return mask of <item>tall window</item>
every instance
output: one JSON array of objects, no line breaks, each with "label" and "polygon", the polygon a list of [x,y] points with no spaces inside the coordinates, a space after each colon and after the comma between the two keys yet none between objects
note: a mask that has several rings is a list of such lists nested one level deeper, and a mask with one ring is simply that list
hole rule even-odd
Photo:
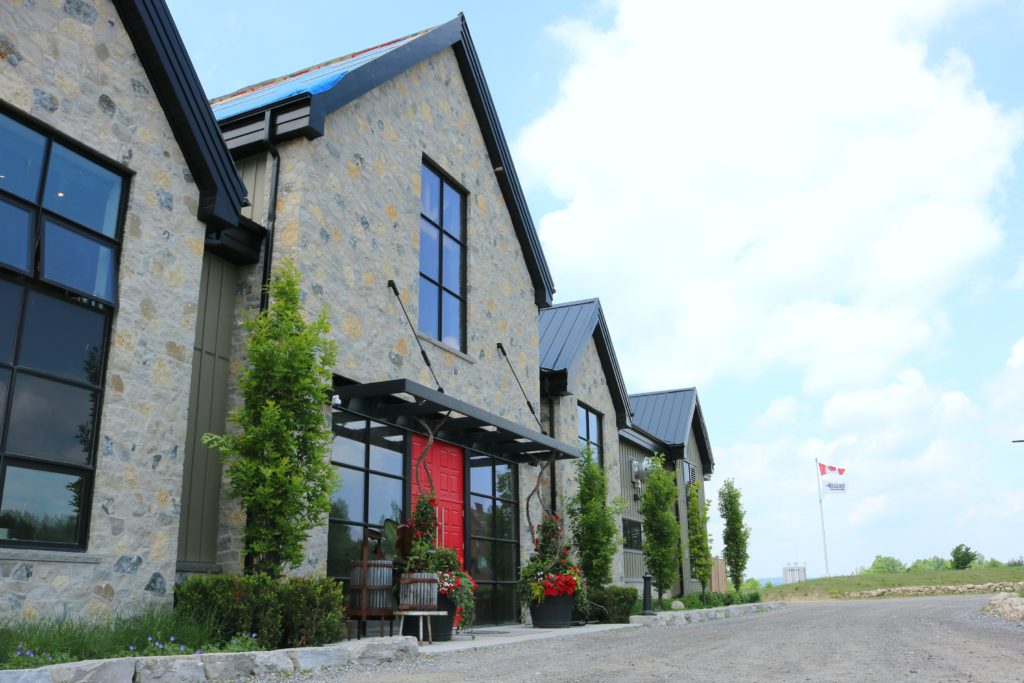
[{"label": "tall window", "polygon": [[465,350],[465,208],[464,193],[424,163],[421,170],[421,213],[420,228],[419,329],[421,333],[459,350]]},{"label": "tall window", "polygon": [[623,535],[623,543],[625,549],[632,550],[642,550],[642,523],[638,521],[632,520],[624,517],[622,521]]},{"label": "tall window", "polygon": [[478,623],[507,623],[517,620],[516,586],[519,548],[518,543],[518,520],[516,471],[513,466],[489,456],[473,454],[470,461],[470,545],[467,565],[471,574],[478,583],[476,612]]},{"label": "tall window", "polygon": [[60,142],[0,112],[0,546],[78,549],[85,548],[96,452],[96,437],[103,397],[103,380],[111,317],[116,304],[116,274],[126,181],[123,176]]},{"label": "tall window", "polygon": [[578,404],[578,430],[579,446],[581,451],[589,447],[595,460],[603,469],[604,465],[604,458],[601,433],[601,415],[581,404]]},{"label": "tall window", "polygon": [[[367,529],[382,529],[387,520],[398,523],[404,520],[405,472],[405,438],[402,430],[348,414],[340,422],[336,420],[331,447],[331,458],[341,481],[332,496],[329,520],[327,572],[329,576],[349,578],[351,561],[360,558],[361,546]],[[393,553],[393,547],[384,547],[388,557]],[[385,540],[394,541],[385,534]]]}]

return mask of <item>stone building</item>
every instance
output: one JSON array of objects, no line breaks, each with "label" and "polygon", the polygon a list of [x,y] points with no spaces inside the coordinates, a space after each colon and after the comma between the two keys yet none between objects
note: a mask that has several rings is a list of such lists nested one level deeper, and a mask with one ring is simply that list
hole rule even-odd
[{"label": "stone building", "polygon": [[[478,622],[497,623],[518,619],[514,580],[530,546],[524,503],[533,487],[537,459],[552,452],[569,459],[577,453],[575,441],[566,444],[546,435],[534,411],[539,402],[537,313],[552,302],[551,278],[465,22],[461,16],[433,29],[252,86],[212,101],[220,128],[252,197],[251,217],[268,228],[267,263],[291,258],[303,275],[303,302],[310,312],[326,309],[336,344],[333,461],[342,480],[324,527],[311,535],[302,572],[347,578],[366,531],[407,518],[416,493],[433,485],[439,501],[442,541],[462,555],[478,583]],[[217,501],[206,474],[186,481],[180,550],[183,569],[237,571],[242,514]],[[208,255],[211,271],[226,274],[207,283],[203,300],[229,303],[217,315],[232,318],[254,302],[266,267],[231,267]],[[221,413],[198,412],[185,453],[193,472],[219,472],[218,462],[197,441],[198,435],[223,419],[224,401],[211,400]],[[229,397],[230,379],[199,372],[193,396]],[[224,363],[238,363],[238,335],[229,344]],[[437,439],[425,455],[424,447],[431,432]]]},{"label": "stone building", "polygon": [[192,66],[162,0],[22,2],[0,2],[0,618],[12,615],[102,616],[125,607],[170,600],[173,585],[192,354],[203,253],[212,250],[236,259],[245,257],[222,244],[222,236],[260,232],[239,217],[246,192],[221,141]]},{"label": "stone building", "polygon": [[[210,108],[163,0],[68,0],[0,5],[0,615],[103,616],[152,601],[169,602],[175,581],[190,573],[240,572],[244,513],[225,495],[219,459],[200,444],[203,433],[224,431],[227,412],[237,401],[234,379],[244,362],[240,319],[268,303],[261,294],[275,263],[290,258],[303,274],[303,304],[310,313],[326,309],[338,349],[333,400],[323,406],[335,433],[330,457],[341,477],[327,520],[311,534],[298,573],[346,578],[366,532],[407,518],[417,492],[433,485],[439,499],[442,541],[459,553],[478,582],[478,623],[517,621],[516,576],[530,549],[529,521],[540,520],[539,495],[560,511],[574,491],[572,460],[588,445],[610,473],[610,501],[630,497],[631,442],[670,454],[684,478],[688,461],[701,480],[713,465],[700,411],[676,417],[694,428],[682,440],[632,411],[598,301],[552,306],[554,286],[464,18],[217,98]],[[626,550],[616,557],[613,582],[630,583],[639,566]],[[538,483],[539,463],[557,459],[554,476]],[[628,538],[631,507],[621,522]]]}]

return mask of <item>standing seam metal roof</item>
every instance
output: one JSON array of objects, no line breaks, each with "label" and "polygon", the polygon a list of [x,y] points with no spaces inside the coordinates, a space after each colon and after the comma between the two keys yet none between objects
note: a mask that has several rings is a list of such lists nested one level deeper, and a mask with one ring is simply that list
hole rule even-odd
[{"label": "standing seam metal roof", "polygon": [[634,423],[646,431],[669,444],[684,444],[687,438],[693,415],[696,392],[694,388],[629,395],[634,411]]}]

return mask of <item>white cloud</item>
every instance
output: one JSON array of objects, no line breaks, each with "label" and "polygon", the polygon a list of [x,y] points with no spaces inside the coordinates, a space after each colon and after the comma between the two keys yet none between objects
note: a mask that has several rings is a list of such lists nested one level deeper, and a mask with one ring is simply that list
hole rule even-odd
[{"label": "white cloud", "polygon": [[817,3],[656,3],[622,0],[614,27],[604,32],[582,23],[563,23],[556,32],[577,55],[556,104],[525,131],[516,147],[524,177],[544,184],[565,206],[541,218],[541,235],[563,299],[601,295],[630,384],[640,390],[703,381],[725,374],[753,377],[779,365],[796,369],[812,393],[872,383],[903,364],[908,355],[934,344],[947,330],[942,298],[1003,239],[986,201],[1010,168],[1012,152],[1021,140],[1020,116],[1004,113],[973,87],[970,61],[960,53],[947,54],[936,71],[928,68],[923,40],[929,27],[949,16],[953,2]]},{"label": "white cloud", "polygon": [[908,369],[899,373],[894,382],[881,389],[866,389],[835,394],[825,402],[823,412],[823,425],[830,428],[861,427],[877,428],[898,422],[907,423],[912,421],[917,425],[923,418],[932,424],[948,424],[954,421],[961,421],[971,416],[975,411],[974,405],[966,395],[958,391],[940,391],[929,385],[918,370]]},{"label": "white cloud", "polygon": [[765,410],[753,420],[752,426],[761,429],[766,429],[791,424],[800,410],[799,402],[793,395],[773,399]]}]

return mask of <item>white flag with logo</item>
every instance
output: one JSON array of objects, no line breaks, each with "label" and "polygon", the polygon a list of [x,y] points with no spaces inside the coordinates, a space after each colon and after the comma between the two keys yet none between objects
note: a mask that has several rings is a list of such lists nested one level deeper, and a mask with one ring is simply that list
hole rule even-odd
[{"label": "white flag with logo", "polygon": [[826,494],[831,493],[847,493],[847,485],[846,481],[822,480],[822,492]]}]

